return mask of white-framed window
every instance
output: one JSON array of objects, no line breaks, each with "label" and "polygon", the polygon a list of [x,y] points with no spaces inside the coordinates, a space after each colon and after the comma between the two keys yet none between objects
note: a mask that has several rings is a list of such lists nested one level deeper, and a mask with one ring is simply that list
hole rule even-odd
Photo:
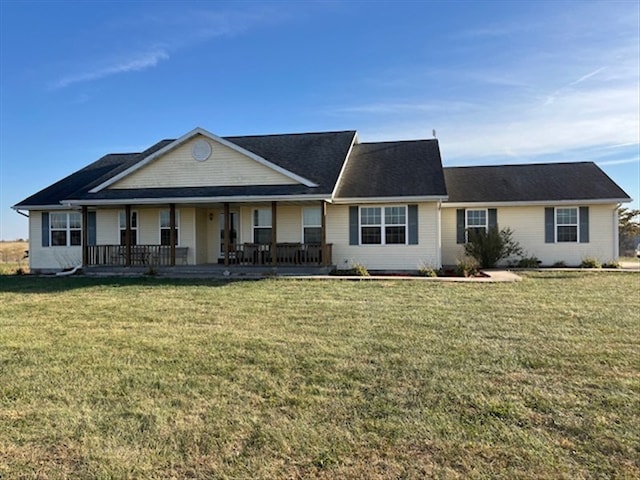
[{"label": "white-framed window", "polygon": [[82,217],[80,213],[76,212],[65,213],[57,212],[52,212],[49,216],[49,224],[50,246],[80,246],[82,242]]},{"label": "white-framed window", "polygon": [[[170,210],[161,210],[159,213],[160,245],[170,245]],[[180,223],[179,218],[179,210],[176,210],[175,215],[175,241],[176,245],[179,245],[179,227]]]},{"label": "white-framed window", "polygon": [[487,209],[466,209],[465,215],[467,242],[469,237],[469,232],[478,231],[487,232],[488,228],[488,213]]},{"label": "white-framed window", "polygon": [[555,226],[556,242],[570,242],[577,243],[579,239],[579,211],[577,207],[557,207],[555,210]]},{"label": "white-framed window", "polygon": [[302,212],[303,216],[303,244],[320,244],[322,241],[322,215],[320,207],[304,207]]},{"label": "white-framed window", "polygon": [[407,206],[386,206],[384,207],[360,207],[360,243],[364,245],[375,245],[406,244],[407,234]]},{"label": "white-framed window", "polygon": [[253,220],[252,224],[253,230],[253,239],[254,243],[263,244],[271,244],[272,220],[272,212],[270,208],[266,208],[264,209],[254,209],[253,214]]},{"label": "white-framed window", "polygon": [[[131,245],[137,245],[138,241],[138,215],[137,211],[131,211]],[[126,211],[119,211],[119,231],[120,245],[126,245]]]}]

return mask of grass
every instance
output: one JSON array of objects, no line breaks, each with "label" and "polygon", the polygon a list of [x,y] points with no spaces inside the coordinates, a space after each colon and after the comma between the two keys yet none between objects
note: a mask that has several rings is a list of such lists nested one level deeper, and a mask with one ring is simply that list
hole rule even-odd
[{"label": "grass", "polygon": [[0,277],[0,477],[5,478],[436,478],[575,479],[640,477],[639,274],[630,273],[576,272],[528,273],[521,283],[484,285],[419,282],[371,282],[267,280],[252,282],[169,281],[157,278],[111,279]]}]

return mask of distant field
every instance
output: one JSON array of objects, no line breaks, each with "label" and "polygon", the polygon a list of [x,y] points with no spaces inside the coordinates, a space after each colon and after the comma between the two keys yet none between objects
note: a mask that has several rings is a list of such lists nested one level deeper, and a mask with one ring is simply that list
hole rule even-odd
[{"label": "distant field", "polygon": [[173,281],[156,278],[116,279],[1,277],[0,284],[0,478],[234,478],[243,479],[304,478],[579,479],[640,479],[640,319],[640,274],[620,272],[529,273],[521,283],[488,285],[431,283],[267,280],[250,282]]},{"label": "distant field", "polygon": [[28,259],[24,258],[26,249],[28,250],[28,242],[8,241],[0,241],[0,275],[13,274],[19,269],[26,273],[29,265]]}]

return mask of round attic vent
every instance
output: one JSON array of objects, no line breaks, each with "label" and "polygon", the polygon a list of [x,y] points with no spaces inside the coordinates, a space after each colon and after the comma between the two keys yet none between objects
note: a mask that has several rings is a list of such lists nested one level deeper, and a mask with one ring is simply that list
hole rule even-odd
[{"label": "round attic vent", "polygon": [[203,139],[199,139],[193,144],[192,151],[192,157],[197,161],[201,162],[206,160],[210,157],[212,150],[211,145],[207,141]]}]

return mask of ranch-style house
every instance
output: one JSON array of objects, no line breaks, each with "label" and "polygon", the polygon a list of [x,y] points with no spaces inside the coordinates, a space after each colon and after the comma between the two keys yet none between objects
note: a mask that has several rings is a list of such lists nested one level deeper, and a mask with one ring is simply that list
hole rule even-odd
[{"label": "ranch-style house", "polygon": [[75,267],[109,267],[207,265],[280,267],[289,266],[348,269],[355,261],[373,271],[407,271],[428,265],[434,268],[455,264],[463,255],[469,229],[509,228],[527,254],[539,258],[544,266],[560,262],[573,266],[590,256],[607,262],[618,258],[618,206],[632,199],[592,162],[443,168],[437,139],[360,143],[356,131],[220,137],[198,127],[177,139],[160,141],[143,152],[109,154],[12,206],[29,217],[30,267],[33,272],[52,272]]}]

